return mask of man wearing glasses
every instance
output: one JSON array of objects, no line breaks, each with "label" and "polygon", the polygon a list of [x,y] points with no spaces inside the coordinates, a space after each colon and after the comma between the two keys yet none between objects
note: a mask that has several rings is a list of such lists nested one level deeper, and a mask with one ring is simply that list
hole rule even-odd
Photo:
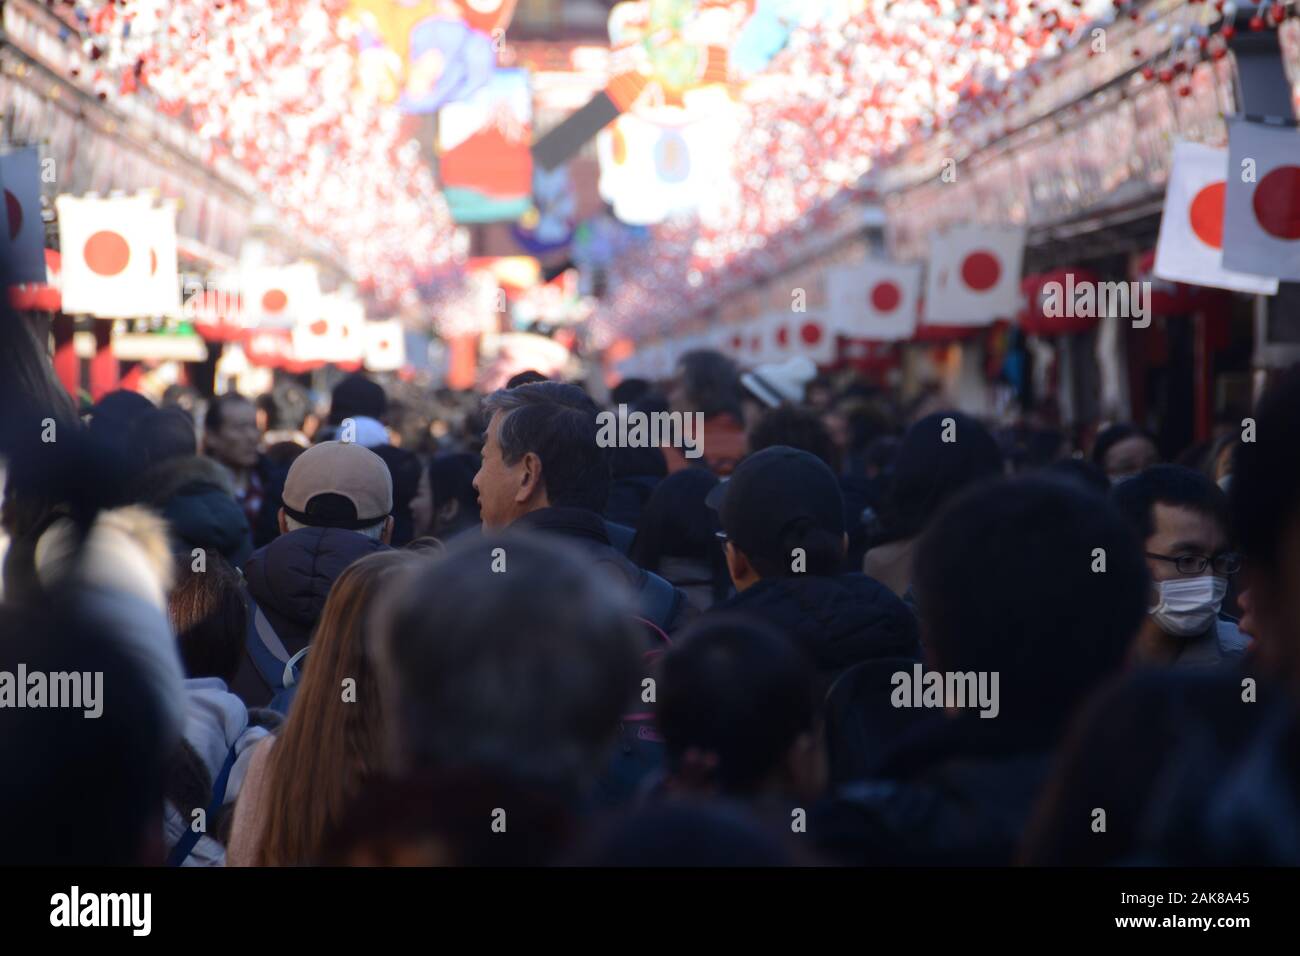
[{"label": "man wearing glasses", "polygon": [[1134,644],[1134,660],[1144,664],[1211,665],[1241,657],[1249,640],[1221,610],[1232,577],[1241,569],[1241,557],[1230,547],[1226,496],[1209,478],[1197,471],[1177,465],[1156,465],[1114,488],[1112,498],[1142,539],[1152,583],[1148,614]]}]

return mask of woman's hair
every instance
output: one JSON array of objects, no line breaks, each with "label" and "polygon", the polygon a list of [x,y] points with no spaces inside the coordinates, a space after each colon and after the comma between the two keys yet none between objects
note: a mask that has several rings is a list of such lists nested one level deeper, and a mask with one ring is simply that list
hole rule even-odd
[{"label": "woman's hair", "polygon": [[176,563],[177,580],[169,595],[169,614],[187,678],[216,677],[232,683],[238,670],[245,647],[248,611],[240,575],[217,551],[208,551],[204,570],[196,571],[188,552],[181,553]]},{"label": "woman's hair", "polygon": [[[364,777],[378,772],[383,748],[385,717],[368,642],[368,619],[377,594],[405,570],[419,565],[421,558],[408,552],[392,551],[367,556],[348,567],[333,585],[307,654],[302,681],[286,722],[269,755],[265,822],[256,856],[257,865],[295,865],[309,862],[318,854],[326,830],[337,824]],[[345,702],[345,679],[356,682]]]}]

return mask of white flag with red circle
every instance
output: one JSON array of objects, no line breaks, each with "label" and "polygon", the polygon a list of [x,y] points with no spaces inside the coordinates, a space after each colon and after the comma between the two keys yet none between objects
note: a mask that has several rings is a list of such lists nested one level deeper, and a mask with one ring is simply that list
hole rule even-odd
[{"label": "white flag with red circle", "polygon": [[1163,280],[1251,293],[1273,295],[1277,290],[1277,280],[1232,270],[1224,266],[1225,197],[1227,188],[1228,150],[1182,140],[1174,145],[1171,171],[1166,191],[1152,274]]},{"label": "white flag with red circle", "polygon": [[2,236],[8,278],[11,283],[46,283],[45,230],[41,214],[40,158],[36,147],[22,147],[0,155],[0,186],[3,190],[5,226]]},{"label": "white flag with red circle", "polygon": [[404,328],[400,320],[396,318],[364,323],[365,347],[364,364],[367,369],[374,372],[395,371],[402,368],[406,363],[405,338]]},{"label": "white flag with red circle", "polygon": [[182,314],[181,292],[178,274],[178,259],[176,225],[177,206],[174,200],[165,200],[159,205],[150,209],[146,218],[147,238],[150,274],[149,315],[179,318]]},{"label": "white flag with red circle", "polygon": [[956,326],[986,326],[999,319],[1015,317],[1020,305],[1021,270],[1026,231],[1023,227],[963,224],[931,237],[925,289],[924,318],[926,323]]},{"label": "white flag with red circle", "polygon": [[242,278],[244,307],[247,318],[256,326],[292,328],[301,323],[312,323],[321,317],[321,295],[316,267],[309,263],[300,263],[275,267],[264,266],[245,270]]},{"label": "white flag with red circle", "polygon": [[875,341],[896,341],[910,339],[915,332],[921,287],[922,269],[920,264],[905,264],[869,259],[858,263],[832,268],[826,273],[831,321],[837,332],[844,336]]},{"label": "white flag with red circle", "polygon": [[292,328],[293,353],[296,361],[316,365],[331,364],[351,370],[359,367],[365,348],[363,337],[364,309],[362,303],[338,293],[332,293],[319,296],[319,307],[315,318],[301,318]]},{"label": "white flag with red circle", "polygon": [[1293,126],[1280,127],[1234,118],[1229,120],[1229,158],[1224,213],[1223,266],[1232,270],[1289,281],[1300,281],[1300,130]]},{"label": "white flag with red circle", "polygon": [[149,242],[149,220],[153,200],[143,196],[102,198],[61,195],[56,198],[63,272],[62,309],[66,314],[87,314],[101,318],[128,318],[150,316],[154,301]]}]

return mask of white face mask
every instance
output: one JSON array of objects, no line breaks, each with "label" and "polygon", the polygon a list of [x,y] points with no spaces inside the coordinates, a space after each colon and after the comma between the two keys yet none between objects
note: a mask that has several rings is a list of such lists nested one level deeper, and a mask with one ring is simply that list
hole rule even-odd
[{"label": "white face mask", "polygon": [[1227,578],[1207,574],[1203,576],[1178,578],[1159,582],[1159,604],[1148,610],[1159,626],[1167,633],[1180,636],[1190,636],[1202,633],[1209,629],[1215,620],[1227,590]]}]

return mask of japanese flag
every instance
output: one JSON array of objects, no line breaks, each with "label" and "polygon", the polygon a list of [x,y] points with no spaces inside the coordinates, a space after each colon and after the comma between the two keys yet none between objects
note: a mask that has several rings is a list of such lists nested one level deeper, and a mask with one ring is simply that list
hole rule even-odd
[{"label": "japanese flag", "polygon": [[917,264],[900,264],[879,260],[867,260],[859,263],[834,268],[828,271],[827,277],[831,322],[838,333],[850,337],[875,341],[896,341],[910,339],[915,331],[921,284],[921,266]]},{"label": "japanese flag", "polygon": [[1300,280],[1300,130],[1293,126],[1276,127],[1234,118],[1229,120],[1229,143],[1223,233],[1223,266],[1233,270],[1290,281]]},{"label": "japanese flag", "polygon": [[302,318],[293,327],[292,339],[294,356],[297,361],[314,365],[331,364],[354,369],[359,366],[364,350],[364,344],[359,324],[364,321],[363,307],[360,302],[336,293],[319,296],[319,310],[314,318]]},{"label": "japanese flag", "polygon": [[5,260],[8,264],[8,278],[11,283],[46,283],[45,230],[41,215],[40,159],[36,147],[25,147],[0,155],[0,186],[3,190],[5,225],[2,235]]},{"label": "japanese flag", "polygon": [[1152,274],[1164,280],[1252,293],[1275,294],[1278,281],[1226,269],[1222,263],[1227,162],[1227,150],[1190,142],[1178,142],[1174,145],[1172,166],[1166,192]]},{"label": "japanese flag", "polygon": [[79,198],[62,194],[55,200],[59,224],[63,274],[62,309],[67,314],[87,314],[102,318],[127,318],[149,316],[156,302],[149,244],[149,225],[153,202],[147,197]]},{"label": "japanese flag", "polygon": [[985,326],[1000,318],[1011,318],[1019,311],[1021,270],[1026,231],[1021,227],[965,224],[931,237],[927,269],[924,320],[929,323],[959,326]]},{"label": "japanese flag", "polygon": [[243,300],[247,319],[257,326],[291,328],[301,323],[311,324],[321,317],[321,296],[316,268],[309,263],[296,263],[288,266],[251,268],[245,271],[242,280],[244,293]]},{"label": "japanese flag", "polygon": [[390,319],[364,323],[365,344],[364,363],[368,370],[377,372],[398,370],[406,364],[404,327],[399,319]]},{"label": "japanese flag", "polygon": [[145,220],[147,234],[146,241],[149,250],[150,288],[148,314],[176,318],[182,315],[181,292],[178,275],[178,264],[176,222],[177,207],[174,201],[165,201],[160,205],[150,209]]}]

